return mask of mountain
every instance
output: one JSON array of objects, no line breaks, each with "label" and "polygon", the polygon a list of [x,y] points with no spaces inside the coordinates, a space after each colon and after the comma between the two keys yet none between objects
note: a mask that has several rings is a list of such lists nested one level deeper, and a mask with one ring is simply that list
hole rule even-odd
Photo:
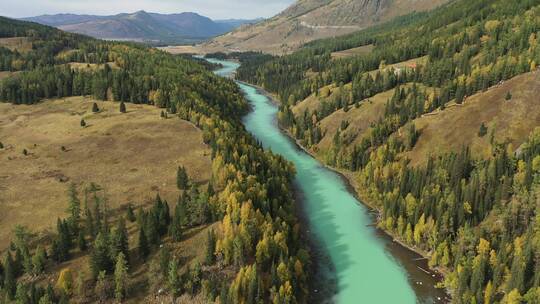
[{"label": "mountain", "polygon": [[228,34],[218,37],[211,41],[202,45],[203,50],[218,51],[254,50],[277,54],[288,53],[296,49],[307,42],[318,39],[343,35],[389,20],[395,17],[416,11],[424,11],[432,9],[451,0],[300,0],[281,13],[274,17],[251,26],[242,27]]},{"label": "mountain", "polygon": [[170,43],[182,43],[198,41],[217,36],[232,30],[242,25],[253,21],[247,20],[232,20],[214,21],[209,18],[194,13],[162,14],[139,11],[134,13],[126,13],[108,16],[65,14],[47,15],[26,18],[22,20],[35,22],[56,27],[65,31],[83,34],[97,38],[105,39],[124,40]]},{"label": "mountain", "polygon": [[234,19],[214,20],[214,22],[215,22],[222,25],[231,27],[233,29],[244,25],[248,25],[255,24],[264,20],[264,18],[257,18],[255,19]]}]

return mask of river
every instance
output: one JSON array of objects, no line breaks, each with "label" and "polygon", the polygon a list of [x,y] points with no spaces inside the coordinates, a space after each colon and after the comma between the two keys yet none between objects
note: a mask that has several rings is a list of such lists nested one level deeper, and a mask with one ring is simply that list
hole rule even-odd
[{"label": "river", "polygon": [[[307,222],[309,238],[315,243],[315,260],[318,266],[311,292],[316,302],[385,304],[430,303],[443,303],[445,296],[444,291],[433,287],[437,280],[427,267],[425,260],[418,260],[420,256],[392,241],[390,237],[372,226],[375,220],[370,210],[356,199],[347,183],[340,175],[325,167],[298,147],[277,125],[277,108],[265,94],[254,87],[243,83],[237,82],[252,107],[252,111],[243,120],[246,128],[268,149],[283,156],[296,166],[297,173],[295,184],[300,195],[303,215]],[[209,59],[212,63],[218,63],[224,66],[215,73],[225,77],[233,75],[239,64],[234,62]]]}]

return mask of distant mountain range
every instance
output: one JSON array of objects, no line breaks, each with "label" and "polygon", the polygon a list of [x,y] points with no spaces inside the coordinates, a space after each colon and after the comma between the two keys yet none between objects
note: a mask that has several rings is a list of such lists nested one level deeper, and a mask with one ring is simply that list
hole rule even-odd
[{"label": "distant mountain range", "polygon": [[197,42],[224,34],[245,24],[255,23],[261,20],[242,20],[238,19],[220,20],[214,20],[198,14],[189,12],[174,14],[161,14],[138,11],[134,13],[125,13],[108,16],[67,14],[45,15],[25,18],[21,20],[30,21],[56,27],[62,30],[86,35],[101,39],[122,40],[168,44]]}]

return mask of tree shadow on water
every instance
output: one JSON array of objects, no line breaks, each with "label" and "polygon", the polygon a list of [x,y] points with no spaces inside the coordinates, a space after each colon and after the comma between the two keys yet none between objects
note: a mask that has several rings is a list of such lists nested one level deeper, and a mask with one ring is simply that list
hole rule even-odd
[{"label": "tree shadow on water", "polygon": [[[344,282],[339,280],[343,275],[343,271],[355,262],[349,254],[349,246],[343,239],[343,234],[339,233],[338,219],[331,209],[334,202],[330,202],[327,195],[325,195],[325,189],[311,189],[311,187],[302,187],[308,185],[315,185],[322,177],[311,172],[301,172],[302,168],[300,167],[296,182],[297,196],[302,213],[302,217],[307,228],[309,241],[312,249],[312,257],[314,265],[313,280],[310,293],[311,296],[310,303],[333,303],[339,290],[347,288],[347,286]],[[311,168],[317,170],[320,168]]]}]

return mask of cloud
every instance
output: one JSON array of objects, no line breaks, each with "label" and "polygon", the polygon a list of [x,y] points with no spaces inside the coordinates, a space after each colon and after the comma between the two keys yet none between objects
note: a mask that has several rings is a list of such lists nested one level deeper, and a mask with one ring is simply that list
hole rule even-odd
[{"label": "cloud", "polygon": [[194,12],[216,19],[269,17],[273,16],[294,2],[294,0],[90,0],[26,0],[22,1],[0,1],[0,15],[11,17],[25,17],[46,14],[66,13],[106,15],[143,10],[151,12],[165,13]]}]

